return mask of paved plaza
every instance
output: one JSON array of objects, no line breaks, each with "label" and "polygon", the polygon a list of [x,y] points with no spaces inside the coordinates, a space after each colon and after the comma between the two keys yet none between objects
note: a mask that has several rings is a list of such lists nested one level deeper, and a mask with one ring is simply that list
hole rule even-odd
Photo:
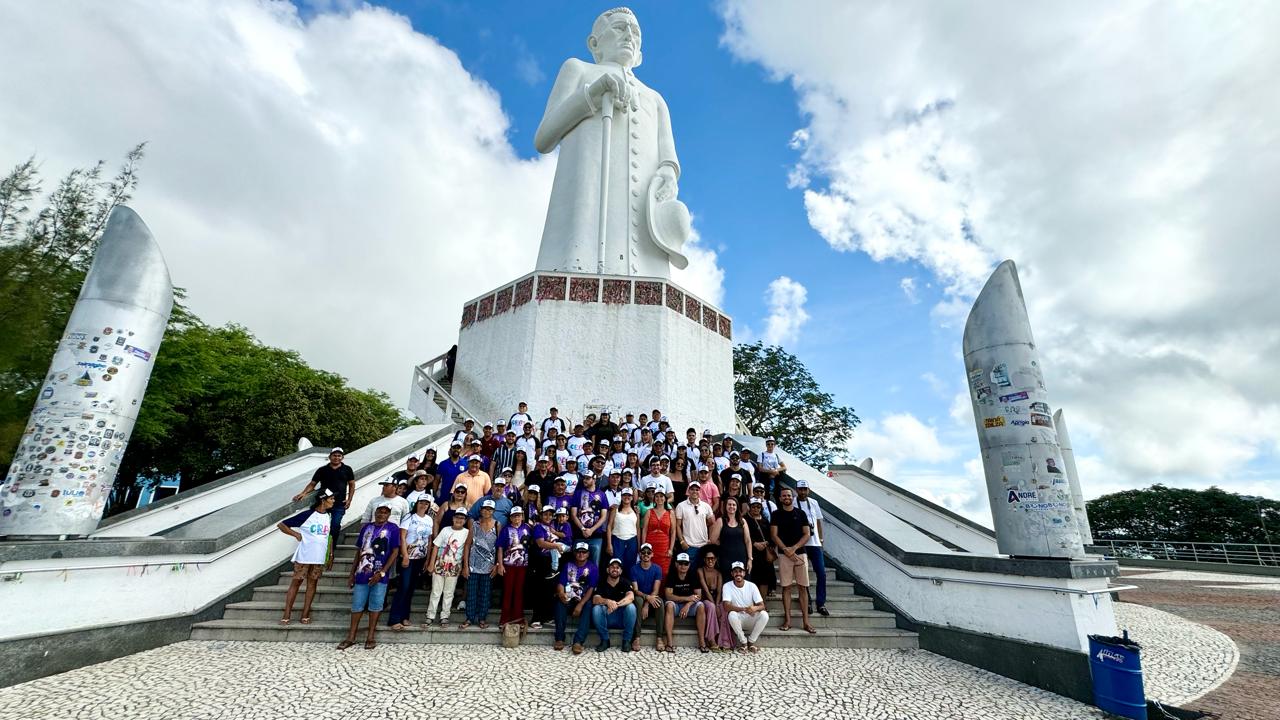
[{"label": "paved plaza", "polygon": [[[0,690],[0,720],[87,718],[263,720],[298,717],[321,720],[355,717],[417,718],[436,717],[611,718],[654,718],[696,714],[701,717],[845,718],[939,720],[990,718],[1030,719],[1105,718],[1097,709],[921,650],[825,650],[768,648],[755,656],[700,654],[688,648],[673,656],[648,649],[636,654],[585,652],[581,657],[536,646],[507,650],[492,647],[385,644],[369,652],[358,647],[340,653],[327,643],[186,642]],[[1122,603],[1116,609],[1119,621],[1146,640],[1148,689],[1166,699],[1177,693],[1198,693],[1220,681],[1233,659],[1234,645],[1220,633],[1158,610]]]}]

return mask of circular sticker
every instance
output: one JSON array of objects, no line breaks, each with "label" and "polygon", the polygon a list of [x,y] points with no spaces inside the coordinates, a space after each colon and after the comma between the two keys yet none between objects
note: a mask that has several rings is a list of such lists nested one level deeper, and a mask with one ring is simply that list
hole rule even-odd
[{"label": "circular sticker", "polygon": [[105,335],[110,335],[113,333],[113,329],[110,327],[105,327],[103,331],[104,336]]}]

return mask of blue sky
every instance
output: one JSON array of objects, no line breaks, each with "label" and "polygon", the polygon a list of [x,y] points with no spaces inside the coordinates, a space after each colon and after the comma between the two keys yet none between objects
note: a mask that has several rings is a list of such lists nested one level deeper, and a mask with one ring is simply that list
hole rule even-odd
[{"label": "blue sky", "polygon": [[[965,314],[989,272],[1005,257],[1018,264],[1052,402],[1066,411],[1087,496],[1158,482],[1280,496],[1280,337],[1274,189],[1280,182],[1280,50],[1267,31],[1280,25],[1280,4],[1241,2],[1227,8],[1143,0],[1057,4],[723,0],[633,3],[644,32],[641,78],[668,99],[682,168],[680,195],[694,212],[699,276],[678,280],[733,315],[737,338],[778,340],[863,419],[848,454],[874,457],[878,473],[982,521],[989,517],[959,347]],[[0,161],[11,165],[36,153],[49,177],[149,141],[136,208],[152,228],[193,308],[210,323],[244,323],[266,342],[298,350],[309,362],[404,399],[412,367],[453,344],[461,302],[532,269],[556,158],[537,156],[531,141],[557,68],[566,56],[586,57],[585,40],[595,15],[612,3],[315,0],[300,6],[286,0],[118,0],[111,3],[7,3],[0,6]]]}]

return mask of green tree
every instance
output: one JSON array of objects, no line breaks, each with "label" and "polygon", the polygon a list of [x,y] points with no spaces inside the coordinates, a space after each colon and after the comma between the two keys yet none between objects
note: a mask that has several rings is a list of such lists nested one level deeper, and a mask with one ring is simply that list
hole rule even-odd
[{"label": "green tree", "polygon": [[832,395],[823,391],[799,359],[777,346],[765,346],[758,341],[752,344],[741,344],[734,347],[735,403],[740,420],[754,436],[774,436],[781,447],[816,467],[826,466],[837,456],[843,454],[854,429],[861,422],[852,408],[837,405]]},{"label": "green tree", "polygon": [[1157,484],[1145,489],[1128,490],[1102,496],[1088,502],[1087,506],[1091,527],[1096,538],[1117,540],[1126,539],[1202,542],[1271,543],[1270,529],[1280,528],[1280,502],[1264,498],[1241,495],[1213,487],[1203,490],[1172,488]]},{"label": "green tree", "polygon": [[170,329],[157,355],[150,384],[116,486],[130,486],[137,476],[181,474],[184,489],[267,461],[293,451],[298,438],[304,436],[321,446],[338,445],[355,449],[411,424],[383,393],[351,389],[340,375],[310,368],[297,353],[263,345],[244,328],[234,325],[213,329],[190,319],[185,326]]},{"label": "green tree", "polygon": [[[411,423],[384,394],[351,388],[341,376],[309,367],[296,353],[262,345],[243,327],[208,328],[180,302],[176,302],[117,481],[117,487],[131,485],[138,476],[181,474],[184,489],[253,466],[292,451],[298,438],[305,436],[322,445],[335,444],[357,449]],[[120,170],[109,179],[103,177],[104,163],[71,171],[56,187],[40,210],[32,210],[42,192],[38,162],[30,157],[0,180],[0,336],[6,340],[0,344],[0,473],[6,472],[56,346],[68,320],[111,210],[128,201],[137,184],[144,144],[129,151]],[[184,298],[181,288],[174,288],[177,300]]]},{"label": "green tree", "polygon": [[5,341],[0,343],[0,465],[8,465],[25,424],[37,391],[78,294],[106,221],[114,207],[129,200],[138,180],[137,170],[146,144],[139,144],[126,154],[124,163],[113,177],[104,178],[104,162],[70,171],[56,186],[41,209],[33,212],[33,204],[43,191],[36,158],[26,159],[0,180],[0,335]]}]

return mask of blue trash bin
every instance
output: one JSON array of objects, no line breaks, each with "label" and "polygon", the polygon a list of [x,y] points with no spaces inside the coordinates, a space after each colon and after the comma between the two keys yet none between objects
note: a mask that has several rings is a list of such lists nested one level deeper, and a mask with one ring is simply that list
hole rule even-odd
[{"label": "blue trash bin", "polygon": [[1090,667],[1096,706],[1103,710],[1132,720],[1147,720],[1146,702],[1143,686],[1139,644],[1130,640],[1126,629],[1123,637],[1089,636]]}]

